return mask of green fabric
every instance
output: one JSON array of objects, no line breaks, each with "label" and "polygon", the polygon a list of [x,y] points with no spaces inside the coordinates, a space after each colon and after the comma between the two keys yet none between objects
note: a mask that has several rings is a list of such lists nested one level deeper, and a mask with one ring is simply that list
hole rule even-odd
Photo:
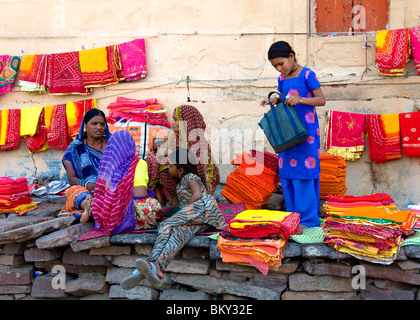
[{"label": "green fabric", "polygon": [[401,246],[412,245],[420,245],[420,231],[416,231],[414,235],[406,238],[401,245]]},{"label": "green fabric", "polygon": [[303,233],[301,234],[296,235],[291,235],[290,238],[296,242],[301,243],[323,243],[324,237],[324,235],[321,227],[311,227],[313,228],[308,228],[302,229]]}]

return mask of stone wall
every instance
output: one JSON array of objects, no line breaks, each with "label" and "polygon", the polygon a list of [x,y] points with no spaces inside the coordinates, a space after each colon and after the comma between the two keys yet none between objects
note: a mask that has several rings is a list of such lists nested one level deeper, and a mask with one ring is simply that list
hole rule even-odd
[{"label": "stone wall", "polygon": [[73,217],[55,218],[61,205],[42,203],[37,210],[22,217],[0,215],[0,300],[77,299],[113,300],[117,299],[138,300],[328,300],[336,299],[345,300],[420,300],[420,246],[402,246],[393,265],[386,266],[360,261],[346,254],[340,253],[324,244],[301,244],[288,240],[281,268],[271,271],[265,276],[253,267],[222,262],[216,241],[201,235],[194,237],[169,265],[161,285],[152,287],[144,280],[134,289],[126,291],[121,288],[120,282],[131,273],[136,259],[148,256],[156,238],[156,233],[123,234],[82,241],[76,240],[93,227],[93,223],[79,224]]}]

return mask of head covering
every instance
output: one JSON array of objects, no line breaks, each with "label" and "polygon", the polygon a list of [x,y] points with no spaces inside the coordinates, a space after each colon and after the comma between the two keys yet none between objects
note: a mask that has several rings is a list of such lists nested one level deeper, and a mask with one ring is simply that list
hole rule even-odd
[{"label": "head covering", "polygon": [[[99,115],[104,117],[106,120],[104,113],[98,109],[90,109],[84,116],[80,126],[79,133],[67,148],[62,160],[70,161],[78,178],[88,180],[86,181],[96,183],[96,179],[98,174],[99,164],[102,157],[103,153],[83,143],[84,137],[84,127],[87,122],[95,116]],[[108,128],[107,122],[106,125],[105,134],[108,141],[111,138],[111,134]]]},{"label": "head covering", "polygon": [[[186,148],[190,150],[195,154],[197,161],[197,166],[198,174],[202,181],[206,186],[206,192],[213,195],[220,180],[219,168],[215,165],[211,155],[211,148],[209,143],[205,137],[206,124],[202,115],[196,107],[189,105],[182,105],[175,108],[176,117],[179,124],[179,132],[172,131],[169,136],[168,141],[168,155],[179,148]],[[147,160],[149,169],[149,177],[152,184],[154,180],[160,180],[163,184],[167,192],[172,195],[176,194],[177,181],[168,174],[161,174],[167,163],[156,163],[159,161],[148,156]]]},{"label": "head covering", "polygon": [[134,230],[136,224],[134,215],[133,200],[134,176],[136,167],[140,159],[135,156],[136,148],[135,142],[130,133],[124,130],[119,130],[114,133],[109,140],[101,160],[95,190],[95,194],[92,209],[92,216],[94,217],[97,229],[100,229],[107,234],[116,234],[125,231],[130,231]]}]

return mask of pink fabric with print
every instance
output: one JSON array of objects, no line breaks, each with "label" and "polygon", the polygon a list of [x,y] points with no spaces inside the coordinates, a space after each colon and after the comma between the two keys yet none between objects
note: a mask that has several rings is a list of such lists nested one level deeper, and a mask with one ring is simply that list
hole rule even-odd
[{"label": "pink fabric with print", "polygon": [[125,81],[133,81],[142,79],[147,76],[146,58],[145,47],[145,43],[144,39],[136,39],[131,41],[123,43],[118,45],[123,69],[125,76]]},{"label": "pink fabric with print", "polygon": [[410,36],[411,48],[412,54],[417,72],[420,76],[420,25],[409,29]]}]

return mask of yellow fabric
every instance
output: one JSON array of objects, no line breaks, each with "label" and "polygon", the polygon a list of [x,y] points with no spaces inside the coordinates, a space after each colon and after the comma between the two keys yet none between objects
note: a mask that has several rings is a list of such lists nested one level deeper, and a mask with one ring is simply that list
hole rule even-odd
[{"label": "yellow fabric", "polygon": [[134,178],[134,187],[139,186],[145,186],[147,187],[149,179],[148,175],[148,171],[147,162],[144,160],[142,159],[141,158],[136,167]]},{"label": "yellow fabric", "polygon": [[239,222],[231,221],[230,225],[233,228],[244,228],[245,226],[254,225],[260,224],[266,222],[280,222],[291,213],[289,212],[277,211],[261,209],[262,210],[246,210],[238,214],[235,218],[235,220],[246,220],[250,222]]},{"label": "yellow fabric", "polygon": [[36,132],[37,127],[39,119],[39,117],[43,108],[44,107],[31,107],[27,108],[21,109],[21,120],[20,135],[23,136],[33,136]]},{"label": "yellow fabric", "polygon": [[6,137],[8,125],[8,120],[9,110],[2,110],[1,113],[1,122],[0,141],[0,145],[5,145],[6,143]]},{"label": "yellow fabric", "polygon": [[20,67],[20,71],[23,72],[30,72],[32,71],[36,55],[23,55],[21,60]]},{"label": "yellow fabric", "polygon": [[79,55],[81,70],[83,72],[90,73],[103,72],[108,70],[108,66],[107,51],[105,46],[100,48],[91,49],[83,50],[79,51]]}]

